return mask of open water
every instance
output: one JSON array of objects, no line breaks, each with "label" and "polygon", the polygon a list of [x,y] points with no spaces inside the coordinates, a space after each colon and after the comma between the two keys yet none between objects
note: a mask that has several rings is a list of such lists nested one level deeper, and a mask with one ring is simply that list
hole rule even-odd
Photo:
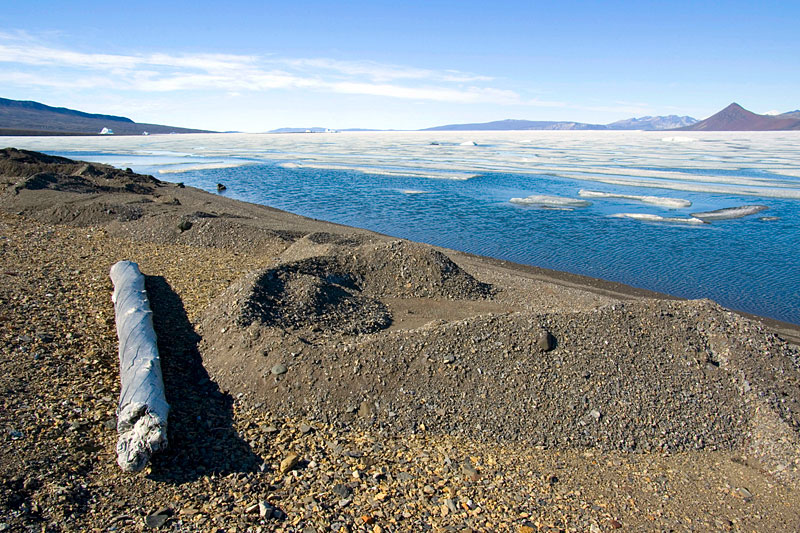
[{"label": "open water", "polygon": [[321,134],[227,134],[73,138],[5,138],[8,145],[123,167],[215,192],[219,181],[227,185],[226,195],[312,217],[365,228],[395,236],[507,260],[601,278],[688,298],[709,298],[731,308],[800,324],[800,132],[524,132],[372,132]]}]

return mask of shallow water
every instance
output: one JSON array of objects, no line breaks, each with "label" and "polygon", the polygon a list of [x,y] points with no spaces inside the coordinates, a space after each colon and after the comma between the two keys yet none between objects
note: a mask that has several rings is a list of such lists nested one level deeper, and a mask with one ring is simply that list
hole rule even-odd
[{"label": "shallow water", "polygon": [[[325,220],[367,228],[387,234],[484,255],[607,279],[688,298],[711,298],[729,307],[800,324],[800,317],[800,132],[737,133],[657,132],[403,132],[273,135],[235,134],[76,138],[5,138],[8,145],[125,167],[214,192],[219,181],[227,185],[226,195]],[[742,217],[700,221],[691,214],[747,206],[767,206],[767,210],[736,210]]]}]

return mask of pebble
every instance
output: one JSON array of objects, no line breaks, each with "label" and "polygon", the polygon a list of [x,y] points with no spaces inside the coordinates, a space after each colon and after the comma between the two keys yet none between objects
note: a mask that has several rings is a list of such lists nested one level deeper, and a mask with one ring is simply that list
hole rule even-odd
[{"label": "pebble", "polygon": [[274,375],[282,375],[287,373],[288,369],[286,365],[281,363],[274,365],[271,369],[271,373]]},{"label": "pebble", "polygon": [[300,456],[296,453],[292,452],[287,455],[280,463],[280,473],[285,474],[294,469],[298,464],[300,460]]}]

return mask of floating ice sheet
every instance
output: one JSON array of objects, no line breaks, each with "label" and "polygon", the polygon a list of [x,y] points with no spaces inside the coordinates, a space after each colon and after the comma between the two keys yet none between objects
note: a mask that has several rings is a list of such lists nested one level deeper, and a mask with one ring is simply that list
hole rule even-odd
[{"label": "floating ice sheet", "polygon": [[614,198],[638,201],[649,204],[670,208],[684,208],[692,205],[691,201],[677,198],[640,195],[631,195],[610,193],[580,189],[579,196],[587,198]]},{"label": "floating ice sheet", "polygon": [[692,216],[704,220],[724,220],[740,218],[758,213],[768,209],[768,206],[760,205],[746,205],[734,207],[726,208],[705,212],[692,213]]},{"label": "floating ice sheet", "polygon": [[537,207],[554,208],[563,208],[586,207],[592,204],[589,201],[565,197],[545,195],[533,195],[523,198],[512,198],[508,201],[515,204]]}]

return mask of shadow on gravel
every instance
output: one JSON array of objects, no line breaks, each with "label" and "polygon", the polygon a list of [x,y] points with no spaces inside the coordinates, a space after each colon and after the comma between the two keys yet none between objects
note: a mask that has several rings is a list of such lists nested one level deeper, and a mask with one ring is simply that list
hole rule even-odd
[{"label": "shadow on gravel", "polygon": [[195,331],[187,316],[181,300],[162,276],[146,276],[145,281],[153,313],[154,328],[157,335],[167,400],[171,406],[168,429],[169,448],[153,457],[151,479],[175,483],[183,483],[193,481],[206,474],[215,473],[221,474],[256,471],[262,461],[233,429],[233,399],[229,394],[221,392],[216,384],[209,377],[203,365],[198,349],[198,344],[201,338]]}]

